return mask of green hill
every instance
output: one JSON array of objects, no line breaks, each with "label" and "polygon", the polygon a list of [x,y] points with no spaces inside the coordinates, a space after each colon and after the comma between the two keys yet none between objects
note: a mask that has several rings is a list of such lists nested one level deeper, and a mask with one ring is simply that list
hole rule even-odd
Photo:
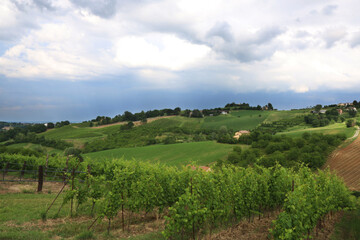
[{"label": "green hill", "polygon": [[300,137],[304,132],[313,133],[334,134],[345,134],[347,138],[353,136],[356,130],[354,127],[348,128],[346,127],[345,123],[333,123],[335,124],[326,125],[328,126],[314,128],[306,126],[296,126],[287,130],[288,131],[276,133],[279,134],[283,134],[294,137]]},{"label": "green hill", "polygon": [[141,161],[157,162],[171,166],[179,166],[188,164],[192,162],[195,162],[200,165],[207,165],[217,160],[227,158],[228,153],[232,151],[234,145],[225,144],[221,144],[214,142],[208,141],[206,142],[199,142],[163,145],[155,145],[142,147],[128,148],[120,148],[85,154],[83,155],[89,159],[104,160],[110,160],[116,158],[135,159]]},{"label": "green hill", "polygon": [[246,110],[241,110],[239,111],[234,111],[229,114],[216,116],[212,117],[205,117],[203,123],[201,127],[207,129],[213,129],[217,130],[221,128],[219,127],[225,126],[229,129],[238,130],[251,130],[264,121],[268,117],[271,112],[269,111]]}]

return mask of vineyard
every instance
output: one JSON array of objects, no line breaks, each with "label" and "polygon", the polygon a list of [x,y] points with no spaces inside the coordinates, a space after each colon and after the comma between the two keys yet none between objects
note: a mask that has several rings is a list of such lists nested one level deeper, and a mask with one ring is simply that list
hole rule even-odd
[{"label": "vineyard", "polygon": [[[306,167],[301,167],[296,170],[287,169],[278,165],[271,168],[266,168],[257,166],[245,168],[229,166],[207,172],[186,168],[180,169],[142,162],[118,160],[91,165],[91,174],[84,174],[78,177],[69,178],[64,185],[68,185],[62,199],[50,201],[41,214],[43,219],[54,218],[49,210],[55,201],[61,201],[56,212],[60,212],[63,207],[70,204],[71,208],[71,215],[82,215],[82,211],[90,212],[93,219],[88,226],[89,231],[95,230],[100,223],[107,221],[107,230],[109,234],[115,229],[121,229],[125,231],[130,222],[140,221],[150,214],[155,214],[158,218],[165,219],[165,227],[162,235],[168,239],[197,239],[210,236],[220,229],[232,226],[243,220],[251,222],[256,218],[262,218],[267,212],[282,209],[272,226],[270,232],[274,239],[301,239],[308,238],[313,229],[321,230],[321,223],[326,221],[327,214],[342,209],[351,209],[355,207],[355,202],[346,186],[334,175],[329,172],[320,171],[316,174]],[[0,162],[3,166],[8,161],[31,162],[35,165],[44,164],[44,159],[19,159],[15,156],[3,155]],[[77,158],[71,158],[68,164],[68,168],[86,171],[87,161],[80,163]],[[64,168],[64,159],[54,162],[54,167]]]},{"label": "vineyard", "polygon": [[331,170],[335,171],[338,176],[341,177],[349,188],[360,192],[360,177],[359,179],[360,173],[360,138],[358,138],[351,143],[351,144],[344,148],[338,150],[332,154],[332,155],[325,165],[325,167],[330,167]]}]

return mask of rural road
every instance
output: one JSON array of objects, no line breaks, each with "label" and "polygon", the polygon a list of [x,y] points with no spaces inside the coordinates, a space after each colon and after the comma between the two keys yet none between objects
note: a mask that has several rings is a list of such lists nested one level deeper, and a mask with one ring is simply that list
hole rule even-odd
[{"label": "rural road", "polygon": [[356,126],[357,129],[353,136],[347,139],[353,139],[358,137],[360,131],[359,126]]}]

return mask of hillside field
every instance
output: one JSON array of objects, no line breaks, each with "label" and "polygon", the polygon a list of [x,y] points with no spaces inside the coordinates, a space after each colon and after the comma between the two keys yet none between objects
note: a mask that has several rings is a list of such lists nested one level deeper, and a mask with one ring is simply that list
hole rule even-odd
[{"label": "hillside field", "polygon": [[[108,150],[85,154],[83,155],[87,158],[99,160],[109,160],[124,157],[124,159],[134,159],[141,161],[158,162],[170,166],[177,166],[177,167],[188,164],[193,162],[199,165],[207,165],[217,160],[226,158],[228,154],[232,151],[234,145],[215,143],[217,142],[200,142],[184,143],[165,145],[155,145],[143,147],[129,148],[121,148]],[[245,148],[249,146],[242,146]]]},{"label": "hillside field", "polygon": [[[281,111],[268,111],[246,110],[240,110],[238,111],[233,111],[226,115],[212,116],[201,118],[192,118],[177,116],[171,116],[166,118],[154,119],[153,122],[150,118],[147,124],[153,127],[182,127],[192,129],[219,129],[223,126],[225,126],[229,129],[238,130],[253,130],[260,124],[263,122],[270,122],[282,119],[286,119],[305,114],[303,110]],[[116,124],[104,125],[100,127],[82,127],[82,124],[77,124],[76,123],[64,127],[52,129],[38,135],[57,140],[65,140],[72,142],[76,145],[80,145],[87,142],[105,137],[109,134],[119,129],[121,124]]]},{"label": "hillside field", "polygon": [[19,144],[14,144],[7,146],[10,148],[22,148],[34,150],[41,149],[47,150],[45,151],[50,154],[55,153],[60,153],[60,154],[64,151],[57,149],[56,149],[49,147],[45,147],[38,144],[28,143],[17,143]]},{"label": "hillside field", "polygon": [[78,127],[77,124],[73,124],[59,128],[52,129],[40,134],[39,135],[49,139],[60,140],[65,140],[73,143],[77,147],[82,146],[86,142],[105,137],[112,132],[120,128],[120,126],[116,125],[109,126],[104,128]]},{"label": "hillside field", "polygon": [[340,134],[344,133],[345,134],[347,138],[349,138],[353,136],[356,130],[357,129],[353,127],[349,128],[346,127],[345,123],[336,123],[323,127],[312,128],[304,125],[302,125],[296,126],[292,128],[288,129],[288,131],[276,133],[279,134],[283,134],[294,137],[300,137],[304,132],[313,133],[334,134]]}]

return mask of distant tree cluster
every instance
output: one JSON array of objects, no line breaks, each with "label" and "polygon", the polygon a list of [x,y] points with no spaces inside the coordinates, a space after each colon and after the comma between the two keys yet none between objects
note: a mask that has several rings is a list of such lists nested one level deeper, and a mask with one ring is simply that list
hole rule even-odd
[{"label": "distant tree cluster", "polygon": [[346,139],[346,135],[329,135],[304,133],[301,138],[293,138],[283,135],[279,135],[263,134],[258,132],[254,132],[248,137],[252,139],[251,148],[243,150],[238,147],[234,147],[234,151],[228,155],[227,163],[239,165],[245,167],[256,163],[263,166],[268,167],[274,166],[277,162],[286,167],[291,167],[298,166],[303,163],[314,169],[319,168],[325,163],[327,157],[335,147],[339,145],[342,141]]},{"label": "distant tree cluster", "polygon": [[91,125],[91,127],[95,121],[98,125],[103,125],[120,122],[139,121],[146,122],[147,117],[148,118],[152,118],[161,116],[165,116],[180,115],[181,111],[181,108],[177,107],[173,109],[166,108],[166,109],[157,110],[157,109],[153,110],[145,111],[147,112],[142,111],[137,113],[131,113],[130,111],[126,111],[122,114],[119,114],[112,118],[111,117],[103,116],[98,116],[90,121]]},{"label": "distant tree cluster", "polygon": [[[246,103],[237,103],[234,102],[226,104],[224,110],[257,110],[261,110],[263,109],[260,105],[254,106],[250,106],[250,104]],[[268,103],[265,107],[264,105],[264,109],[270,110],[273,110],[273,107],[271,103]]]},{"label": "distant tree cluster", "polygon": [[70,123],[67,119],[66,121],[56,122],[55,127],[55,128],[59,128],[67,125],[70,125]]}]

